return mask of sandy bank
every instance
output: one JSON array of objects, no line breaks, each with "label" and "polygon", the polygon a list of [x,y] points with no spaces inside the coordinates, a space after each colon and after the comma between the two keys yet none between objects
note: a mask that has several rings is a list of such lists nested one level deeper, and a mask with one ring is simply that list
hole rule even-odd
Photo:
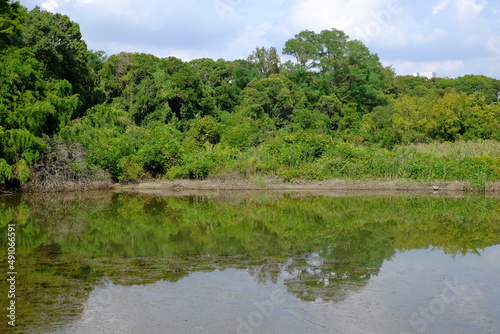
[{"label": "sandy bank", "polygon": [[[148,180],[135,183],[123,184],[115,184],[113,187],[115,191],[150,192],[179,192],[202,191],[229,191],[233,190],[248,191],[258,190],[281,191],[307,191],[314,192],[337,191],[356,191],[379,192],[427,192],[434,193],[438,192],[451,193],[464,192],[470,190],[470,185],[464,182],[454,181],[439,181],[417,182],[402,180],[350,180],[334,179],[321,181],[315,180],[293,180],[286,182],[281,179],[263,178],[248,179],[228,178],[218,178],[206,180]],[[487,185],[486,192],[500,192],[500,182],[495,182]]]}]

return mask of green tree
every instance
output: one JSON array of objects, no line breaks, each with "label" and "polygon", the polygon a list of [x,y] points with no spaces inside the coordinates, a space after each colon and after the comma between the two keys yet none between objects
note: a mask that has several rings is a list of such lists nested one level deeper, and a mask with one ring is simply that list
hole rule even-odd
[{"label": "green tree", "polygon": [[291,55],[295,57],[297,62],[300,66],[309,70],[316,70],[322,73],[331,72],[335,73],[333,84],[341,83],[345,77],[347,70],[346,56],[347,52],[347,42],[349,37],[343,32],[336,29],[324,30],[317,34],[315,32],[306,30],[299,33],[294,38],[287,41],[283,49],[283,53],[287,55]]},{"label": "green tree", "polygon": [[152,55],[135,53],[119,53],[121,54],[111,56],[103,66],[99,74],[107,102],[130,113],[137,125],[154,121],[158,121],[162,123],[171,122],[174,116],[171,110],[168,102],[175,97],[173,84],[164,61]]},{"label": "green tree", "polygon": [[[235,73],[235,68],[239,68],[241,65],[234,62],[230,62],[220,59],[216,61],[206,58],[190,61],[203,85],[202,88],[203,92],[200,104],[201,108],[214,117],[219,117],[222,111],[228,112],[232,112],[236,105],[238,105],[241,99],[240,97],[242,88],[239,85],[237,73]],[[244,69],[240,69],[240,73],[244,75]],[[248,84],[249,79],[244,85]]]},{"label": "green tree", "polygon": [[192,65],[188,63],[179,68],[178,71],[172,74],[172,78],[174,93],[175,94],[173,98],[169,100],[169,104],[172,110],[178,119],[185,122],[195,118],[196,117],[210,114],[210,110],[202,107],[202,102],[204,94],[203,84],[199,76],[196,75],[196,70]]},{"label": "green tree", "polygon": [[323,46],[317,41],[317,35],[314,31],[305,30],[295,35],[294,38],[287,41],[283,49],[283,54],[288,55],[294,56],[296,59],[296,63],[301,67],[307,70],[314,69],[318,67],[321,54]]},{"label": "green tree", "polygon": [[347,82],[347,91],[341,94],[347,97],[351,96],[353,101],[357,102],[357,104],[369,110],[376,106],[385,104],[386,100],[385,93],[388,83],[386,72],[382,66],[377,55],[370,52],[368,48],[360,41],[355,40],[348,42],[348,62],[349,72]]},{"label": "green tree", "polygon": [[260,142],[258,137],[259,131],[263,129],[259,127],[258,121],[239,112],[238,112],[231,115],[224,123],[221,135],[221,141],[222,145],[240,150],[246,150],[253,146],[257,146]]},{"label": "green tree", "polygon": [[257,118],[262,118],[265,114],[272,119],[279,128],[288,124],[295,109],[301,108],[302,100],[303,95],[288,78],[280,74],[274,74],[267,78],[259,80],[255,79],[247,85],[243,93],[243,98],[241,106],[246,115]]},{"label": "green tree", "polygon": [[436,98],[442,93],[438,89],[435,84],[435,80],[430,80],[424,77],[416,77],[408,75],[409,76],[396,76],[393,81],[389,91],[394,97],[398,97],[402,95],[413,96],[432,96]]},{"label": "green tree", "polygon": [[454,89],[458,92],[463,92],[469,94],[480,93],[484,95],[487,103],[497,102],[498,98],[497,94],[500,90],[500,80],[499,80],[481,75],[466,75],[453,79],[448,79],[440,78],[436,80],[439,87],[443,87],[443,89]]},{"label": "green tree", "polygon": [[337,29],[322,30],[319,34],[311,31],[303,31],[285,43],[283,53],[296,57],[296,65],[290,64],[285,65],[285,71],[292,74],[288,76],[303,85],[310,102],[314,104],[322,96],[335,94],[341,102],[347,104],[353,102],[357,104],[359,112],[369,112],[374,107],[385,103],[384,93],[388,85],[386,73],[376,54],[372,54],[364,44],[356,40],[349,41],[349,36]]},{"label": "green tree", "polygon": [[424,142],[428,142],[431,138],[427,135],[435,130],[436,126],[431,116],[434,100],[428,99],[424,97],[415,97],[403,95],[398,99],[393,101],[392,108],[392,125],[395,130],[398,141],[403,143]]},{"label": "green tree", "polygon": [[16,46],[20,45],[21,41],[22,22],[24,18],[26,13],[23,7],[21,7],[18,1],[13,2],[9,0],[0,0],[0,52],[10,46]]},{"label": "green tree", "polygon": [[270,76],[272,74],[280,73],[281,61],[275,47],[271,47],[267,49],[263,47],[259,48],[257,47],[247,59],[252,66],[259,71],[260,75],[265,78]]},{"label": "green tree", "polygon": [[220,126],[213,117],[208,116],[199,118],[192,121],[187,136],[186,140],[191,141],[194,146],[202,147],[207,144],[213,145],[217,144],[220,140],[221,133]]},{"label": "green tree", "polygon": [[54,134],[74,116],[79,104],[78,96],[72,93],[71,85],[65,80],[45,80],[43,65],[34,58],[32,53],[25,49],[12,48],[9,53],[0,56],[1,60],[0,71],[0,90],[2,97],[0,107],[0,122],[6,129],[17,128],[27,129],[37,136]]},{"label": "green tree", "polygon": [[65,79],[73,84],[77,84],[78,80],[83,78],[87,70],[86,66],[88,53],[86,43],[82,40],[79,25],[71,21],[69,17],[61,14],[55,14],[41,10],[37,7],[28,13],[23,31],[23,39],[25,44],[35,55],[38,60],[43,63],[49,75],[54,78],[59,79]]},{"label": "green tree", "polygon": [[[74,93],[79,94],[80,100],[79,112],[83,112],[87,108],[92,107],[95,80],[92,74],[95,73],[95,67],[100,59],[87,49],[86,41],[83,41],[79,25],[71,20],[68,16],[60,14],[55,14],[41,10],[37,7],[27,14],[22,34],[23,42],[30,51],[34,53],[36,59],[44,65],[46,76],[58,80],[67,80],[72,86]],[[93,67],[93,71],[88,67]]]}]

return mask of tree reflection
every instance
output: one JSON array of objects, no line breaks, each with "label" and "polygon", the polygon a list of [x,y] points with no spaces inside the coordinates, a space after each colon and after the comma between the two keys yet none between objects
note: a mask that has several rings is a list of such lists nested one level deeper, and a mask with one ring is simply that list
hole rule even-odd
[{"label": "tree reflection", "polygon": [[[500,218],[498,214],[499,200],[477,196],[454,199],[409,196],[393,197],[294,197],[290,196],[229,198],[185,197],[155,197],[107,194],[46,196],[47,195],[0,197],[0,232],[5,236],[8,223],[16,224],[17,230],[20,278],[18,303],[23,326],[16,329],[20,333],[33,332],[40,328],[49,330],[79,315],[91,291],[106,278],[119,286],[151,284],[160,280],[176,282],[193,272],[232,268],[248,270],[258,283],[284,283],[289,292],[306,301],[321,300],[331,302],[341,301],[367,284],[370,278],[377,275],[384,261],[392,258],[397,251],[435,247],[451,255],[463,254],[500,243]],[[7,291],[4,279],[0,284],[1,291]]]}]

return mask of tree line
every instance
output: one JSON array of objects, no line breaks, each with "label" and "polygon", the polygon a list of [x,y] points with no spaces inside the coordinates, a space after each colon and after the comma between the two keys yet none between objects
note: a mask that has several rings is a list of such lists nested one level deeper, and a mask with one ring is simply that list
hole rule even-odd
[{"label": "tree line", "polygon": [[[255,175],[275,175],[286,178],[300,177],[313,178],[352,176],[341,172],[348,160],[354,158],[356,166],[366,160],[372,162],[377,154],[384,160],[400,151],[402,146],[414,143],[451,142],[462,140],[500,140],[500,107],[497,94],[500,90],[500,80],[479,75],[467,75],[456,79],[442,78],[430,79],[396,75],[393,67],[384,67],[379,60],[360,40],[353,40],[341,30],[302,31],[286,42],[281,52],[294,60],[282,61],[275,47],[257,47],[246,59],[230,60],[205,58],[186,61],[173,57],[162,58],[143,53],[124,53],[108,56],[102,52],[89,50],[80,32],[79,25],[65,15],[55,14],[36,8],[29,11],[17,2],[0,0],[0,185],[15,187],[35,179],[40,183],[61,180],[89,180],[101,170],[107,170],[117,182],[153,177],[182,178],[203,178],[231,172],[244,177]],[[382,168],[381,173],[372,177],[390,176]],[[490,171],[489,178],[498,177]]]}]

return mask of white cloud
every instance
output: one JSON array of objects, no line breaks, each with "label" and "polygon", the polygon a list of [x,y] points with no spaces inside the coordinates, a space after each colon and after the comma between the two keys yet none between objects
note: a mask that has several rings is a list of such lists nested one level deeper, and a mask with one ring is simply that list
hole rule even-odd
[{"label": "white cloud", "polygon": [[479,1],[475,0],[457,0],[457,5],[459,12],[460,18],[465,19],[469,19],[474,18],[481,14],[488,4],[488,0],[483,0]]},{"label": "white cloud", "polygon": [[489,38],[488,43],[488,47],[495,55],[500,57],[500,35],[496,35],[498,36],[493,36]]},{"label": "white cloud", "polygon": [[265,23],[258,25],[247,25],[237,38],[228,43],[223,55],[220,56],[224,57],[227,55],[235,55],[234,59],[235,58],[243,59],[248,57],[255,49],[255,47],[269,47],[274,46],[266,39],[266,35],[273,27],[272,25]]},{"label": "white cloud", "polygon": [[73,3],[82,4],[90,4],[95,2],[99,0],[47,0],[40,5],[42,9],[52,12],[54,12],[58,10],[62,5],[67,4],[73,2]]},{"label": "white cloud", "polygon": [[426,35],[430,32],[422,30],[423,26],[420,17],[416,16],[413,8],[403,4],[398,0],[374,0],[370,1],[360,0],[297,0],[291,9],[289,21],[297,32],[305,29],[317,31],[334,28],[342,30],[348,34],[351,38],[360,40],[371,47],[376,45],[383,46],[404,47],[414,42],[414,38],[419,34]]},{"label": "white cloud", "polygon": [[436,28],[431,31],[418,31],[411,35],[413,44],[417,44],[420,45],[431,44],[444,39],[448,34],[447,32],[441,29],[437,28]]},{"label": "white cloud", "polygon": [[55,12],[60,6],[60,2],[57,0],[49,0],[41,4],[41,8],[48,11],[53,12]]},{"label": "white cloud", "polygon": [[401,9],[399,1],[380,0],[373,0],[368,2],[363,0],[353,0],[349,1],[339,0],[297,0],[291,10],[290,20],[294,25],[303,29],[318,30],[335,28],[349,32],[360,30],[367,32],[378,29],[374,25],[388,26],[401,13]]},{"label": "white cloud", "polygon": [[441,0],[439,3],[434,6],[432,11],[432,15],[435,15],[439,13],[444,10],[447,6],[449,4],[450,0]]}]

